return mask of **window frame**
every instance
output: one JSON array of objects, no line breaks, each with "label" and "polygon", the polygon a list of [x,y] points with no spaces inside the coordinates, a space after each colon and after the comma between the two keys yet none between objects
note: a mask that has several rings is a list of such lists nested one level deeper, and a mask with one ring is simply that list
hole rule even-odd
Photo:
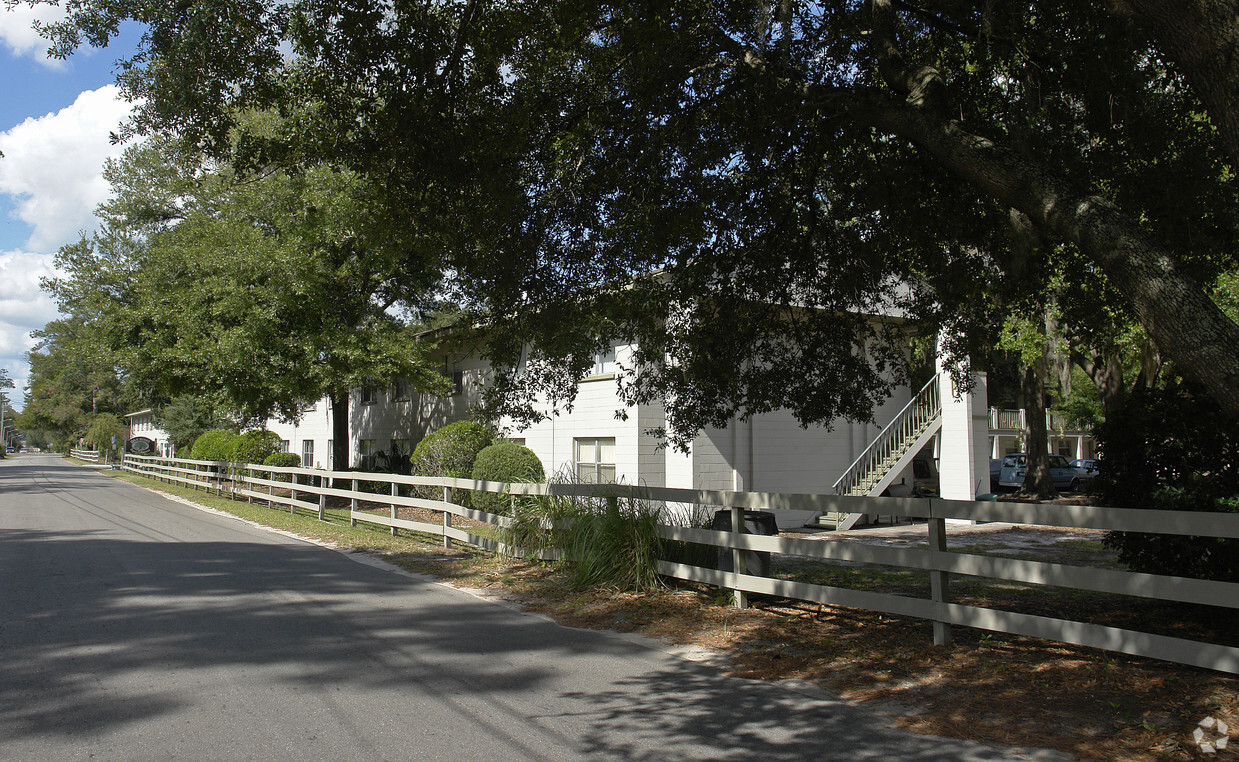
[{"label": "window frame", "polygon": [[[574,437],[573,441],[574,471],[577,479],[583,483],[594,484],[605,484],[616,483],[617,471],[615,460],[617,449],[616,437],[595,437]],[[611,449],[611,461],[602,461],[602,453],[603,447],[609,445]],[[588,467],[592,472],[589,479],[583,475],[583,467]],[[592,456],[592,460],[585,460],[581,458],[587,451]],[[604,479],[604,474],[609,469],[609,479]]]}]

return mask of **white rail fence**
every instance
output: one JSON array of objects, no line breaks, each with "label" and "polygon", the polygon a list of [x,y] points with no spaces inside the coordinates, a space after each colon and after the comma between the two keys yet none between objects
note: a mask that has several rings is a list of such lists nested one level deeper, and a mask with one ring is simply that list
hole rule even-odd
[{"label": "white rail fence", "polygon": [[[1239,608],[1239,584],[971,554],[946,549],[947,519],[1239,539],[1239,514],[1167,511],[1105,507],[959,501],[930,498],[873,498],[836,495],[712,491],[618,485],[522,484],[235,464],[126,455],[124,469],[183,485],[312,512],[325,519],[328,496],[349,501],[348,519],[437,536],[449,547],[453,539],[497,552],[519,554],[524,551],[451,525],[453,516],[501,527],[511,526],[508,517],[465,508],[452,502],[457,489],[498,493],[615,498],[730,508],[732,532],[677,526],[660,526],[662,538],[732,549],[733,572],[661,561],[658,570],[664,576],[714,585],[734,591],[737,606],[745,606],[750,592],[932,620],[935,644],[949,643],[951,624],[1045,639],[1239,674],[1239,648],[1082,622],[950,602],[949,576],[954,574],[1199,605]],[[743,516],[745,509],[867,513],[927,520],[928,547],[903,548],[746,534]],[[746,573],[747,550],[819,560],[871,563],[929,572],[928,599],[776,579]],[[398,507],[422,508],[442,514],[438,523],[396,518]],[[442,501],[397,494],[402,485],[442,489]],[[358,510],[362,502],[389,506],[389,516]],[[387,485],[388,495],[357,490],[358,482]]]},{"label": "white rail fence", "polygon": [[75,458],[84,461],[97,463],[100,462],[100,453],[97,451],[81,449],[75,449],[70,449],[70,455]]}]

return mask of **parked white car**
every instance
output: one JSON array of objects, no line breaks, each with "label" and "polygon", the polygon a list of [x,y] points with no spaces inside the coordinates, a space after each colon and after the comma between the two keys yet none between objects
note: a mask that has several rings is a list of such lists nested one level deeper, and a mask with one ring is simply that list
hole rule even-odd
[{"label": "parked white car", "polygon": [[[1077,492],[1088,475],[1083,469],[1073,467],[1065,457],[1060,455],[1049,455],[1051,479],[1056,489]],[[999,476],[999,487],[1010,489],[1018,489],[1023,486],[1027,470],[1027,455],[1023,453],[1012,453],[1003,458]]]}]

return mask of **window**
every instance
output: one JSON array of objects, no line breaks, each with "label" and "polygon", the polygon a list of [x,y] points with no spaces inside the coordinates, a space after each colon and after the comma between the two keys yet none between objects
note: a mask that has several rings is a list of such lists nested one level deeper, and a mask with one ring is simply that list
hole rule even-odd
[{"label": "window", "polygon": [[360,400],[361,404],[374,404],[377,399],[377,391],[368,384],[362,386],[360,392],[361,398]]},{"label": "window", "polygon": [[463,391],[463,372],[459,366],[459,364],[453,363],[447,358],[445,358],[442,374],[451,381],[451,389],[449,396],[460,395]]},{"label": "window", "polygon": [[393,384],[391,390],[391,399],[394,401],[410,399],[410,391],[408,382],[404,379],[397,379]]},{"label": "window", "polygon": [[576,473],[579,480],[584,483],[613,483],[615,479],[615,438],[578,438],[574,440],[575,450]]},{"label": "window", "polygon": [[408,474],[410,470],[409,466],[413,448],[411,439],[393,439],[391,442],[391,447],[389,459],[389,466],[391,471],[402,474]]},{"label": "window", "polygon": [[372,439],[361,439],[358,441],[360,460],[360,468],[364,470],[370,468],[376,450],[375,449],[376,440]]},{"label": "window", "polygon": [[302,456],[302,465],[308,467],[314,466],[314,440],[310,439],[303,440],[301,458]]},{"label": "window", "polygon": [[610,347],[606,350],[595,354],[593,367],[591,371],[591,375],[595,376],[615,373],[617,369],[615,347]]},{"label": "window", "polygon": [[291,442],[288,440],[280,440],[280,453],[287,453],[291,452]]}]

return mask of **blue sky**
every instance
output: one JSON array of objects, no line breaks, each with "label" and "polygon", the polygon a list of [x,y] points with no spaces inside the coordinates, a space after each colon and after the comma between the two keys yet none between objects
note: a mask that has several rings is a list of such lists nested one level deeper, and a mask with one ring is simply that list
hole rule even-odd
[{"label": "blue sky", "polygon": [[107,51],[84,50],[63,62],[46,58],[47,44],[30,27],[36,16],[47,20],[60,12],[54,7],[4,9],[0,6],[0,150],[5,154],[0,160],[0,365],[17,381],[18,389],[7,396],[20,408],[28,371],[24,356],[33,344],[29,334],[57,316],[55,305],[38,288],[39,278],[53,274],[53,257],[58,248],[95,229],[94,207],[108,196],[101,174],[103,162],[121,151],[107,139],[130,111],[113,84],[115,60],[133,49],[139,34],[130,27]]}]

